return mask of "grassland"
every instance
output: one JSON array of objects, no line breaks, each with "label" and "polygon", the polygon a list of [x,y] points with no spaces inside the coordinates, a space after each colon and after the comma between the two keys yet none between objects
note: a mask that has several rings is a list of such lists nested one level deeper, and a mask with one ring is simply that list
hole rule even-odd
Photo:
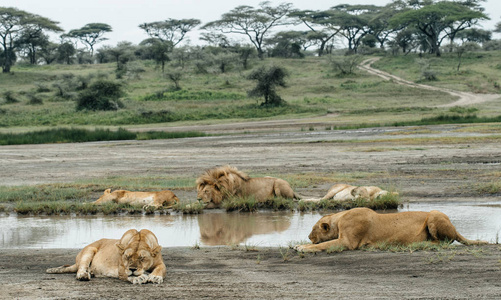
[{"label": "grassland", "polygon": [[[463,143],[469,138],[473,143],[499,141],[501,108],[498,101],[488,102],[466,107],[440,108],[435,106],[454,102],[454,97],[448,94],[402,86],[361,71],[348,76],[339,76],[330,65],[328,57],[307,57],[303,59],[269,59],[252,61],[251,69],[264,64],[281,65],[289,71],[288,86],[277,91],[288,104],[274,109],[259,106],[261,100],[248,98],[246,94],[254,84],[245,78],[250,70],[231,70],[225,73],[199,74],[187,67],[180,83],[182,89],[176,91],[150,60],[137,62],[144,70],[138,77],[122,80],[127,94],[121,100],[126,106],[116,111],[76,111],[75,96],[78,91],[70,91],[62,98],[58,86],[71,83],[76,84],[105,77],[114,79],[114,64],[85,65],[50,65],[40,66],[16,65],[10,74],[0,74],[0,145],[57,142],[80,142],[97,140],[173,138],[205,135],[201,132],[168,133],[139,130],[145,126],[167,129],[172,126],[196,124],[200,125],[249,120],[287,119],[308,117],[311,121],[332,115],[332,125],[325,130],[348,128],[387,126],[417,126],[431,124],[464,123],[476,123],[475,128],[465,127],[461,130],[481,130],[492,135],[466,138],[419,138],[419,144],[436,143]],[[459,72],[457,68],[457,56],[447,53],[440,58],[412,55],[383,57],[375,63],[375,67],[412,81],[469,92],[499,94],[501,73],[501,51],[465,53]],[[193,189],[194,178],[121,178],[100,178],[94,182],[77,182],[67,185],[55,185],[0,187],[0,210],[16,210],[27,213],[26,203],[30,203],[34,213],[44,206],[46,213],[65,213],[70,212],[95,213],[81,203],[95,200],[95,196],[106,188],[124,188],[137,190],[158,189]],[[354,178],[322,178],[322,174],[280,174],[296,188],[304,188],[322,183],[340,181],[349,182]],[[274,201],[267,206],[273,209],[290,209],[305,210],[346,208],[339,204],[325,203],[311,204]],[[499,181],[495,179],[475,187],[480,193],[499,193]],[[247,202],[228,204],[227,210],[255,210],[263,207]],[[437,81],[423,81],[422,76],[423,59],[436,74]],[[390,149],[392,143],[416,145],[416,137],[387,141],[385,147]],[[382,148],[371,148],[366,151],[388,151]],[[124,207],[114,207],[114,211],[125,211]],[[361,178],[370,178],[372,174],[361,174]],[[192,206],[189,210],[197,212],[200,208]]]},{"label": "grassland", "polygon": [[[279,94],[288,102],[287,106],[266,109],[258,105],[261,100],[247,98],[246,93],[254,84],[245,77],[250,70],[235,70],[223,73],[198,74],[187,67],[180,83],[182,91],[173,90],[170,83],[150,61],[139,62],[144,70],[137,78],[123,80],[127,94],[122,100],[126,107],[115,111],[75,111],[74,93],[68,93],[67,98],[58,96],[57,86],[61,86],[65,79],[76,82],[105,77],[114,78],[114,64],[88,65],[59,65],[37,66],[15,65],[12,74],[0,74],[0,99],[8,91],[16,101],[7,103],[6,99],[0,101],[0,128],[1,132],[26,131],[57,126],[101,127],[132,126],[143,124],[160,124],[167,126],[183,123],[198,122],[210,123],[252,119],[293,118],[321,116],[331,113],[339,114],[335,123],[343,127],[364,124],[389,124],[396,122],[420,121],[427,118],[436,118],[444,114],[465,115],[460,112],[434,106],[451,102],[455,99],[447,94],[401,86],[360,71],[350,76],[338,76],[330,65],[328,57],[308,57],[304,59],[267,59],[263,61],[256,60],[251,63],[253,68],[263,64],[275,64],[283,66],[289,71],[288,87],[280,90]],[[458,59],[453,54],[444,54],[442,58],[427,57],[439,80],[424,83],[461,90],[485,93],[500,93],[499,80],[501,76],[501,68],[491,62],[501,60],[500,52],[480,52],[464,54],[462,67],[459,72],[455,68]],[[422,58],[413,55],[384,57],[376,63],[376,67],[414,81],[422,81],[420,67]],[[499,106],[487,103],[474,108],[477,117],[498,117],[501,113]],[[30,104],[34,94],[41,104]],[[457,122],[450,118],[447,122]]]}]

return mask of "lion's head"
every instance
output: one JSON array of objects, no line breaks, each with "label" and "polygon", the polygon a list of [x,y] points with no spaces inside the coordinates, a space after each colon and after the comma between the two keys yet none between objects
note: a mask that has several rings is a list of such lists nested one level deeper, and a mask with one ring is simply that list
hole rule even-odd
[{"label": "lion's head", "polygon": [[144,229],[139,232],[134,229],[130,229],[123,235],[121,239],[116,245],[120,251],[119,270],[119,276],[141,276],[148,270],[152,269],[152,267],[162,261],[161,252],[161,248],[155,235],[151,231]]},{"label": "lion's head", "polygon": [[100,203],[103,202],[116,202],[117,200],[125,191],[119,190],[117,190],[113,192],[111,192],[111,189],[106,189],[103,194],[96,202]]},{"label": "lion's head", "polygon": [[369,192],[366,187],[360,186],[355,188],[351,191],[351,195],[355,198],[354,199],[362,198],[363,199],[370,199],[370,195]]},{"label": "lion's head", "polygon": [[234,167],[228,166],[221,166],[223,167],[218,167],[208,170],[196,180],[197,188],[197,199],[204,202],[207,208],[215,207],[219,206],[222,201],[228,197],[235,194],[242,182],[249,180],[248,176]]},{"label": "lion's head", "polygon": [[331,222],[333,214],[322,217],[314,226],[312,230],[308,237],[313,244],[317,244],[326,241],[330,240],[337,239],[339,234],[337,224]]}]

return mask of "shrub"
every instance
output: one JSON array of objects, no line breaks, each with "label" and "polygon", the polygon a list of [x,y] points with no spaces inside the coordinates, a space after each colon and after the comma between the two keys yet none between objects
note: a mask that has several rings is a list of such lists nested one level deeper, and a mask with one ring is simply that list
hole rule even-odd
[{"label": "shrub", "polygon": [[265,101],[260,105],[265,106],[278,106],[283,105],[285,101],[276,93],[276,86],[286,87],[285,79],[288,75],[288,71],[284,68],[278,66],[274,66],[266,67],[262,67],[257,69],[250,74],[249,73],[248,79],[257,81],[257,84],[255,88],[248,92],[249,97],[264,97]]},{"label": "shrub", "polygon": [[341,56],[335,57],[331,56],[330,59],[332,67],[338,74],[343,76],[346,75],[350,75],[354,74],[357,67],[359,65],[363,58],[361,55],[348,55],[346,56]]},{"label": "shrub", "polygon": [[29,99],[28,104],[33,105],[42,105],[43,103],[43,101],[41,97],[35,94],[30,93],[30,94],[27,95]]},{"label": "shrub", "polygon": [[4,94],[5,101],[10,104],[19,102],[19,100],[15,97],[13,92],[11,91],[5,91]]},{"label": "shrub", "polygon": [[77,110],[81,110],[85,109],[90,110],[117,110],[125,106],[122,103],[119,98],[124,95],[123,87],[120,83],[108,80],[102,80],[94,83],[89,86],[89,88],[81,92],[78,97],[77,104]]}]

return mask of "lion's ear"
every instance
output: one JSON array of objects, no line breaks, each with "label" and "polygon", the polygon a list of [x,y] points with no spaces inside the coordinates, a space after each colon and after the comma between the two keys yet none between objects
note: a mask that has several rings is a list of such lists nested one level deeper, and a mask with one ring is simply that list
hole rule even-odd
[{"label": "lion's ear", "polygon": [[161,253],[161,251],[162,247],[160,245],[156,246],[156,247],[152,249],[151,253],[152,257],[154,257],[160,253]]},{"label": "lion's ear", "polygon": [[115,244],[122,254],[124,252],[125,248],[125,246],[121,244],[119,243],[121,242],[118,242]]},{"label": "lion's ear", "polygon": [[320,227],[323,231],[329,231],[330,229],[330,225],[327,223],[322,223],[321,222]]},{"label": "lion's ear", "polygon": [[111,189],[106,189],[104,192],[104,194],[109,194],[111,191]]}]

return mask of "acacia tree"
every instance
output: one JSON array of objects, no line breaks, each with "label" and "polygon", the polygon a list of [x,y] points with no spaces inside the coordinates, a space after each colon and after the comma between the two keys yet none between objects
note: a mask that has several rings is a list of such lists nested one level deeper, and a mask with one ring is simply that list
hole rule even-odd
[{"label": "acacia tree", "polygon": [[348,51],[351,53],[357,53],[357,50],[363,38],[372,32],[369,26],[369,22],[373,17],[375,13],[379,11],[380,7],[372,5],[353,5],[343,4],[331,8],[332,11],[330,19],[323,20],[325,24],[331,24],[340,28],[339,34],[345,38],[348,42]]},{"label": "acacia tree", "polygon": [[197,26],[202,22],[197,19],[166,19],[168,20],[141,24],[139,27],[144,30],[150,38],[157,39],[163,43],[167,42],[172,48],[179,44],[185,37],[187,33]]},{"label": "acacia tree", "polygon": [[229,12],[222,15],[221,19],[205,24],[201,29],[208,30],[217,30],[228,35],[232,33],[245,35],[255,47],[258,53],[258,57],[262,59],[264,52],[263,48],[266,37],[270,34],[270,30],[278,26],[294,24],[293,20],[286,16],[293,11],[291,3],[283,3],[275,7],[270,6],[270,1],[260,2],[259,8],[254,8],[250,6],[243,5],[235,8]]},{"label": "acacia tree", "polygon": [[288,16],[298,18],[303,24],[309,28],[310,32],[308,39],[317,41],[319,45],[318,56],[322,56],[325,50],[327,43],[334,38],[336,34],[340,31],[340,27],[336,25],[332,22],[325,22],[332,18],[332,11],[318,11],[305,10],[301,11],[297,11],[293,12]]},{"label": "acacia tree", "polygon": [[153,38],[149,38],[141,42],[140,45],[147,48],[149,52],[149,56],[160,66],[163,74],[165,70],[165,65],[170,59],[168,53],[172,51],[172,46],[171,42],[167,41],[162,41],[158,39]]},{"label": "acacia tree", "polygon": [[383,7],[380,7],[369,16],[368,21],[368,25],[370,33],[377,41],[381,49],[384,49],[384,44],[390,40],[390,35],[402,29],[398,26],[393,26],[390,24],[390,20],[393,16],[399,12],[404,9],[404,5],[397,1],[395,1]]},{"label": "acacia tree", "polygon": [[495,26],[495,30],[494,28],[493,32],[501,33],[501,22],[498,22]]},{"label": "acacia tree", "polygon": [[26,12],[15,8],[7,7],[0,7],[0,44],[3,49],[0,59],[2,67],[2,71],[5,73],[9,73],[11,68],[15,61],[15,49],[21,45],[20,40],[28,32],[35,33],[36,36],[41,36],[43,31],[51,31],[55,32],[63,30],[57,25],[59,23],[44,17]]},{"label": "acacia tree", "polygon": [[105,33],[113,31],[110,25],[103,23],[89,23],[79,29],[75,29],[68,32],[64,37],[68,37],[77,39],[88,46],[90,50],[91,57],[93,56],[94,50],[94,46],[98,43],[107,40],[107,38],[103,37]]},{"label": "acacia tree", "polygon": [[440,47],[442,42],[446,38],[453,40],[458,32],[474,25],[479,19],[487,19],[487,16],[480,11],[472,9],[468,5],[464,5],[456,2],[443,1],[426,5],[416,9],[410,9],[397,14],[390,19],[390,24],[396,27],[401,26],[405,27],[414,26],[423,34],[427,37],[427,42],[430,48],[430,53],[441,56]]}]

